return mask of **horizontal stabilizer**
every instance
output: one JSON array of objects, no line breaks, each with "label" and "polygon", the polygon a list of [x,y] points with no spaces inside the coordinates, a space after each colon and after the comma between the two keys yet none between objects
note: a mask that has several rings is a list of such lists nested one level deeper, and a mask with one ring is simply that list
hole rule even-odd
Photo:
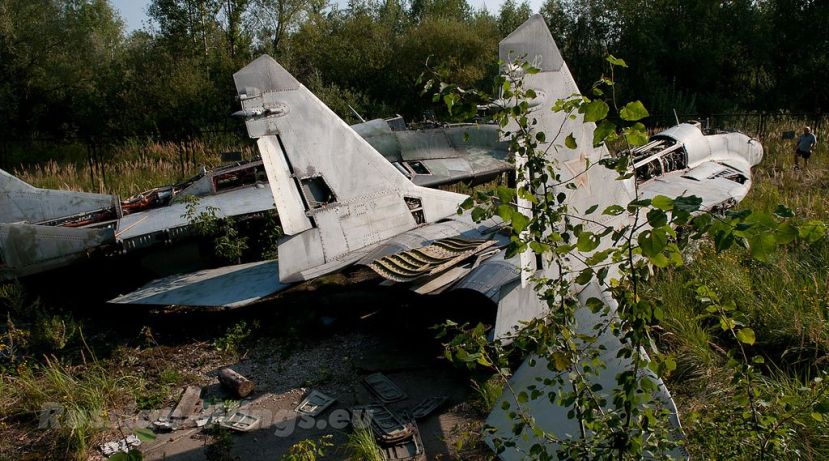
[{"label": "horizontal stabilizer", "polygon": [[132,293],[120,296],[108,302],[118,304],[162,306],[223,307],[242,307],[253,303],[265,297],[288,288],[287,284],[279,283],[277,279],[278,263],[275,259],[200,271],[188,274],[181,274],[163,278],[150,283]]},{"label": "horizontal stabilizer", "polygon": [[0,169],[0,223],[15,223],[20,222],[39,223],[85,213],[107,210],[116,209],[118,205],[118,197],[110,195],[36,188]]},{"label": "horizontal stabilizer", "polygon": [[114,233],[112,229],[91,229],[43,226],[19,223],[15,224],[0,224],[0,279],[8,279],[25,276],[57,268],[87,257],[89,253],[103,245],[114,242]]}]

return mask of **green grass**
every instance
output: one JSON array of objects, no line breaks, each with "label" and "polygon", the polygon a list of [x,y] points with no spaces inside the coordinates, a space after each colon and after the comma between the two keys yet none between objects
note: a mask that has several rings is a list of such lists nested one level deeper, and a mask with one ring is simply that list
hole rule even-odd
[{"label": "green grass", "polygon": [[[663,346],[676,355],[677,367],[668,384],[677,401],[689,439],[689,449],[693,458],[750,459],[755,455],[756,443],[747,430],[734,424],[744,407],[733,403],[737,393],[725,368],[726,354],[736,346],[695,300],[691,283],[705,284],[718,292],[723,300],[734,300],[756,333],[757,343],[747,351],[765,358],[763,390],[770,394],[764,411],[781,414],[786,410],[774,402],[775,396],[787,396],[793,405],[809,401],[808,379],[825,370],[829,345],[829,242],[824,239],[815,245],[797,244],[780,250],[767,263],[752,260],[745,249],[734,249],[718,255],[709,243],[704,243],[691,255],[692,261],[684,268],[662,270],[654,277],[649,290],[664,301],[665,319],[661,324]],[[807,169],[799,171],[793,169],[792,141],[780,140],[781,131],[795,128],[788,122],[777,127],[764,142],[765,158],[755,170],[752,190],[739,207],[770,213],[781,203],[795,211],[798,218],[829,220],[829,153],[823,145],[814,153]],[[793,459],[824,459],[829,457],[828,425],[810,417],[807,411],[785,425],[787,446],[781,448],[782,456]]]},{"label": "green grass", "polygon": [[359,424],[355,424],[352,432],[348,435],[348,439],[343,448],[349,457],[349,461],[383,461],[383,457],[380,452],[371,429],[365,425]]},{"label": "green grass", "polygon": [[[16,376],[5,378],[4,406],[0,407],[0,419],[16,418],[33,419],[40,422],[51,421],[44,430],[50,433],[44,439],[63,454],[62,458],[87,459],[93,439],[110,428],[109,413],[112,408],[120,407],[131,398],[130,391],[137,380],[111,371],[98,361],[93,359],[84,366],[69,366],[54,358],[45,358],[43,366],[20,368]],[[44,419],[42,411],[48,408],[58,409],[54,419]]]}]

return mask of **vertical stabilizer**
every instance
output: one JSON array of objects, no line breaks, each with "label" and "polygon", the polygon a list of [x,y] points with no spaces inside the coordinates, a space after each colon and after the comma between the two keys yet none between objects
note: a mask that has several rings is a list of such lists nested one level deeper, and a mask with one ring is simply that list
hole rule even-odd
[{"label": "vertical stabilizer", "polygon": [[[585,123],[581,114],[571,119],[567,113],[550,111],[557,100],[579,94],[579,90],[542,16],[535,14],[499,43],[499,59],[514,72],[516,61],[525,61],[539,69],[539,73],[523,75],[524,88],[534,90],[537,96],[530,104],[532,108],[529,117],[537,120],[536,131],[544,131],[547,142],[539,145],[539,149],[547,151],[548,160],[556,166],[561,175],[561,182],[571,181],[576,187],[575,191],[554,185],[558,182],[554,177],[549,179],[550,186],[566,193],[568,207],[573,215],[582,215],[595,204],[600,211],[613,204],[625,204],[634,199],[635,191],[632,180],[619,181],[615,172],[597,164],[600,159],[609,155],[606,146],[593,147],[594,123]],[[529,278],[537,267],[534,256],[529,251],[521,255],[522,277],[522,286],[527,286]],[[585,222],[586,227],[599,227],[598,223],[612,225],[611,221],[623,218],[613,216],[591,216],[591,222]],[[565,147],[565,138],[572,133],[577,145],[575,149]],[[529,210],[529,203],[519,203],[523,210]],[[517,162],[517,167],[521,168],[521,162]]]},{"label": "vertical stabilizer", "polygon": [[454,214],[465,195],[415,186],[369,144],[271,57],[262,56],[238,72],[234,76],[249,135],[257,139],[284,231],[291,237],[279,244],[280,278],[283,282],[298,281],[339,268],[352,261],[355,252],[423,224],[431,223]]},{"label": "vertical stabilizer", "polygon": [[[499,43],[499,58],[507,65],[518,60],[525,60],[541,71],[524,77],[524,87],[536,91],[537,97],[531,104],[533,108],[530,116],[538,121],[536,130],[545,131],[547,142],[538,147],[547,150],[549,160],[555,163],[561,172],[562,181],[573,180],[577,188],[573,190],[561,190],[567,194],[567,202],[574,213],[581,214],[594,205],[599,205],[599,211],[611,204],[627,203],[634,198],[635,191],[632,180],[619,181],[615,172],[597,164],[600,159],[609,155],[606,146],[593,147],[594,123],[584,123],[582,114],[574,114],[576,119],[570,119],[567,114],[550,110],[557,100],[579,94],[579,90],[542,16],[537,13]],[[565,146],[565,138],[572,133],[578,146],[573,150]],[[551,178],[549,183],[556,183],[555,179]]]}]

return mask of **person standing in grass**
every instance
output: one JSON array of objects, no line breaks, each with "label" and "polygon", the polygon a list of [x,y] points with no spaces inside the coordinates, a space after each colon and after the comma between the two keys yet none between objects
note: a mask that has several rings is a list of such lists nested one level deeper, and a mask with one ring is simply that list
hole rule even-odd
[{"label": "person standing in grass", "polygon": [[795,149],[795,168],[799,168],[799,158],[803,158],[804,168],[807,167],[807,163],[813,149],[817,142],[816,136],[811,131],[810,127],[805,126],[802,134],[798,139]]}]

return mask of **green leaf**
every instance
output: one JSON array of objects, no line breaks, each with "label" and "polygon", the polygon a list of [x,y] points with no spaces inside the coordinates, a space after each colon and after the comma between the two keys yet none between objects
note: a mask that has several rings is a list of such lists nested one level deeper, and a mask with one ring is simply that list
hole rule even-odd
[{"label": "green leaf", "polygon": [[452,110],[454,106],[458,100],[459,99],[457,95],[453,93],[450,93],[445,95],[443,99],[446,106],[449,114],[452,115]]},{"label": "green leaf", "polygon": [[608,55],[606,59],[612,66],[617,66],[626,68],[628,67],[626,63],[623,59],[617,58],[612,55]]},{"label": "green leaf", "polygon": [[739,341],[745,344],[750,345],[754,345],[756,340],[755,333],[751,328],[742,328],[736,332],[736,336]]},{"label": "green leaf", "polygon": [[620,111],[620,116],[623,120],[628,121],[637,121],[642,119],[648,116],[649,114],[642,103],[639,100],[627,103]]},{"label": "green leaf", "polygon": [[579,285],[584,285],[588,283],[593,277],[593,271],[591,268],[587,268],[582,270],[576,278],[575,283]]},{"label": "green leaf", "polygon": [[769,256],[775,251],[777,243],[775,236],[773,234],[764,232],[753,236],[748,239],[750,250],[753,257],[761,261],[767,261]]},{"label": "green leaf", "polygon": [[651,201],[652,206],[661,210],[668,211],[673,210],[674,200],[670,198],[663,195],[656,195]]},{"label": "green leaf", "polygon": [[776,229],[775,233],[775,237],[777,244],[782,245],[788,244],[795,240],[798,236],[798,229],[793,225],[789,223],[783,223]]},{"label": "green leaf", "polygon": [[512,213],[511,221],[512,227],[515,233],[519,233],[523,231],[530,222],[530,218],[519,212]]},{"label": "green leaf", "polygon": [[636,124],[630,127],[626,127],[623,131],[623,133],[627,142],[634,147],[643,145],[647,143],[649,139],[647,132],[647,130],[643,124],[638,121]]},{"label": "green leaf", "polygon": [[638,243],[643,255],[653,258],[661,254],[667,244],[667,235],[664,231],[660,232],[656,230],[647,230],[639,234],[637,238]]},{"label": "green leaf", "polygon": [[566,371],[570,366],[569,362],[564,354],[560,352],[553,352],[551,356],[554,368],[560,372]]},{"label": "green leaf", "polygon": [[589,207],[585,213],[586,214],[588,215],[593,213],[594,212],[595,212],[598,207],[598,204],[594,204],[593,206]]},{"label": "green leaf", "polygon": [[572,133],[565,138],[565,146],[570,149],[575,149],[577,148],[577,144],[575,139]]},{"label": "green leaf", "polygon": [[592,251],[597,248],[600,242],[600,238],[592,233],[591,232],[583,231],[578,235],[577,244],[577,249],[582,252],[588,252]]},{"label": "green leaf", "polygon": [[608,120],[606,119],[599,123],[594,131],[593,144],[594,147],[598,147],[614,134],[615,136],[616,125]]},{"label": "green leaf", "polygon": [[502,204],[508,204],[512,202],[516,194],[515,189],[507,187],[501,186],[497,186],[496,193],[499,199]]},{"label": "green leaf", "polygon": [[823,222],[816,220],[809,220],[799,226],[799,237],[809,243],[814,243],[825,237],[826,233],[826,226]]},{"label": "green leaf", "polygon": [[581,106],[579,112],[584,114],[584,122],[596,122],[605,118],[609,112],[609,108],[608,104],[601,100],[594,100]]},{"label": "green leaf", "polygon": [[486,218],[487,214],[486,210],[480,207],[476,207],[476,208],[472,210],[471,217],[475,223],[479,222]]},{"label": "green leaf", "polygon": [[774,212],[774,214],[780,217],[785,218],[790,218],[795,216],[793,211],[782,204],[779,204],[776,208]]},{"label": "green leaf", "polygon": [[155,433],[151,430],[143,428],[136,428],[134,431],[135,435],[143,442],[148,442],[152,441],[156,439]]},{"label": "green leaf", "polygon": [[619,205],[613,205],[609,206],[604,210],[602,214],[605,215],[617,216],[624,212],[624,207],[623,207]]},{"label": "green leaf", "polygon": [[592,313],[597,313],[601,311],[605,306],[604,302],[600,299],[595,297],[589,297],[586,303],[587,307],[591,310]]},{"label": "green leaf", "polygon": [[647,214],[647,220],[650,225],[654,228],[661,227],[667,224],[668,220],[667,215],[665,212],[659,209],[650,209]]},{"label": "green leaf", "polygon": [[817,412],[811,412],[810,415],[815,421],[822,422],[823,420],[824,419],[822,414]]}]

